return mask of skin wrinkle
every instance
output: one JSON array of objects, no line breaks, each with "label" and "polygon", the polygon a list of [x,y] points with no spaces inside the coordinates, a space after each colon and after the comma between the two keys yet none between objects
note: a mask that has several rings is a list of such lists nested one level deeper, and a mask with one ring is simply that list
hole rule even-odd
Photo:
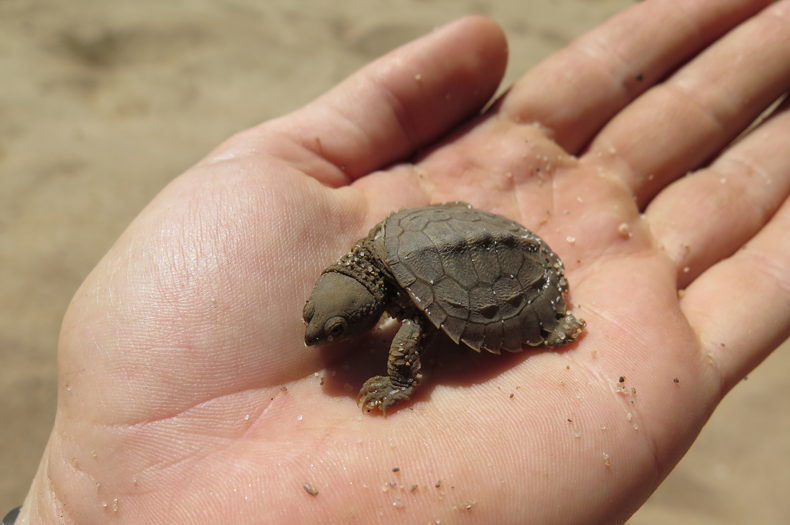
[{"label": "skin wrinkle", "polygon": [[[762,180],[765,183],[771,179],[767,170],[761,162],[753,157],[741,155],[733,152],[727,155],[727,161],[716,161],[710,168],[712,172],[727,178],[728,185],[730,176],[742,180],[744,174],[747,178],[754,174],[759,176]],[[771,211],[771,208],[776,208],[777,206],[766,207],[753,205],[746,207],[753,212],[757,212],[758,220],[759,224],[764,225],[773,217],[777,210]],[[755,196],[754,192],[745,191],[741,194],[749,198],[750,204],[757,204],[762,200]],[[751,184],[741,184],[743,190],[747,190],[755,186]],[[776,193],[763,190],[764,192],[777,197],[777,199],[782,196]],[[733,167],[727,166],[732,163]],[[738,170],[739,166],[742,170]]]},{"label": "skin wrinkle", "polygon": [[[717,380],[715,387],[715,394],[711,395],[710,406],[714,408],[706,409],[706,414],[710,414],[713,409],[720,403],[727,391],[724,372],[719,362],[715,357],[715,350],[704,344],[703,334],[700,330],[699,326],[689,323],[689,328],[695,337],[696,345],[699,350],[698,354],[699,358],[707,362],[707,369],[713,371]],[[688,319],[683,299],[679,299],[678,304],[682,315]],[[708,421],[706,417],[703,421]]]},{"label": "skin wrinkle", "polygon": [[[626,177],[622,177],[615,174],[615,170],[608,169],[599,163],[597,154],[600,149],[596,147],[585,152],[578,157],[578,161],[592,170],[596,170],[595,175],[600,178],[615,186],[617,190],[621,190],[632,195],[634,191],[630,186]],[[634,173],[626,159],[618,158],[621,164],[628,168],[628,173],[632,176],[629,180],[633,180]],[[640,208],[637,207],[637,211],[641,211]],[[613,190],[612,194],[618,193]]]},{"label": "skin wrinkle", "polygon": [[[553,115],[535,115],[526,110],[516,102],[508,103],[512,97],[521,98],[517,83],[510,87],[502,96],[500,100],[495,102],[491,109],[497,111],[497,118],[504,116],[510,121],[522,126],[531,126],[539,130],[547,139],[553,141],[560,149],[576,156],[586,144],[586,140],[572,147],[567,143],[572,139],[577,142],[572,132],[565,133],[557,131],[556,127],[545,120]],[[576,76],[568,78],[572,73],[571,71],[562,71],[567,85],[579,81]],[[565,114],[561,114],[559,123],[570,118]],[[522,116],[522,112],[530,116]],[[558,74],[556,70],[551,73]],[[499,110],[501,106],[505,111]]]},{"label": "skin wrinkle", "polygon": [[[624,175],[620,177],[623,188],[633,196],[639,195],[640,191],[645,185],[647,181],[646,177],[642,176],[640,177],[638,173],[633,167],[630,161],[626,158],[617,155],[616,159],[617,165],[617,169],[611,170],[612,174],[616,171]],[[648,201],[641,205],[638,198],[634,206],[638,214],[642,212],[647,208]],[[618,177],[607,177],[609,180],[619,178]],[[634,180],[641,180],[641,183],[635,183]],[[608,173],[610,170],[604,170],[604,174]],[[626,179],[631,183],[625,183]]]},{"label": "skin wrinkle", "polygon": [[[150,425],[162,423],[182,417],[189,417],[191,411],[201,408],[210,404],[222,404],[218,402],[246,394],[260,391],[273,387],[263,387],[261,388],[253,388],[230,393],[201,400],[198,400],[192,405],[184,407],[173,413],[143,420],[121,423],[99,423],[87,420],[77,419],[68,414],[59,412],[59,417],[63,417],[79,423],[91,424],[103,428],[113,430],[124,430],[145,428]],[[274,400],[265,401],[265,407],[261,413],[256,418],[262,417],[269,407],[274,404]],[[274,396],[275,401],[279,396],[284,395],[278,389]],[[251,420],[253,416],[251,412],[250,416]]]},{"label": "skin wrinkle", "polygon": [[[669,91],[692,103],[703,115],[707,115],[716,124],[718,129],[726,136],[731,136],[734,130],[740,131],[740,123],[732,123],[732,117],[741,113],[744,105],[744,101],[738,101],[727,88],[726,84],[722,83],[713,84],[709,82],[702,83],[706,89],[700,92],[699,88],[701,84],[696,78],[688,80],[683,76],[664,85]],[[722,100],[727,100],[727,107],[722,110]],[[705,94],[705,102],[700,100],[699,94]]]},{"label": "skin wrinkle", "polygon": [[[72,515],[69,510],[72,506],[60,498],[59,493],[64,491],[57,490],[55,478],[52,474],[52,469],[58,467],[52,467],[47,456],[45,462],[41,465],[46,473],[46,489],[51,499],[51,502],[56,511],[52,513],[61,517],[66,516],[68,517]],[[96,477],[81,469],[75,469],[71,464],[71,460],[61,455],[59,457],[62,464],[66,468],[83,476],[93,487],[98,480]],[[78,521],[74,519],[75,524]]]},{"label": "skin wrinkle", "polygon": [[[217,455],[228,451],[237,445],[238,436],[224,437],[215,435],[209,436],[202,434],[196,434],[206,438],[204,442],[210,442],[210,446],[203,445],[199,448],[185,449],[182,454],[168,456],[169,460],[158,460],[135,472],[135,476],[144,477],[148,475],[159,478],[170,476],[169,472],[182,466],[191,471],[198,469],[199,465]],[[76,469],[94,483],[101,480],[81,469]],[[152,493],[152,491],[140,491],[136,489],[134,497]],[[63,458],[63,463],[74,470],[71,462]],[[182,476],[192,481],[194,476]],[[156,441],[150,443],[151,448],[156,445]],[[159,439],[164,438],[164,433],[159,435]],[[201,456],[200,451],[207,452]],[[118,494],[126,494],[119,490]],[[244,434],[250,429],[248,427]]]},{"label": "skin wrinkle", "polygon": [[[430,171],[422,168],[415,164],[408,163],[406,167],[412,178],[416,180],[416,185],[420,191],[422,199],[421,200],[426,202],[430,202],[430,195],[434,190],[435,184],[431,179]],[[369,202],[368,198],[365,202]]]},{"label": "skin wrinkle", "polygon": [[378,82],[371,79],[369,81],[375,85],[372,89],[377,89],[382,92],[384,99],[388,101],[386,105],[397,123],[403,138],[407,145],[406,151],[411,152],[416,152],[424,141],[420,139],[415,127],[413,119],[400,98],[395,93],[386,83]]},{"label": "skin wrinkle", "polygon": [[[633,250],[641,250],[642,241],[636,238],[638,231],[634,231],[635,236],[628,239],[622,239],[622,242],[616,242],[598,243],[601,247],[592,252],[592,247],[585,248],[587,252],[586,259],[593,261],[593,267],[589,270],[594,272],[595,268],[601,267],[605,268],[610,265],[615,261],[623,257],[624,254],[630,257],[635,257]],[[618,210],[618,219],[611,222],[612,228],[616,227],[615,222],[619,223],[629,215],[621,216],[622,211]],[[641,254],[641,258],[652,259],[656,254],[652,251],[650,252]],[[656,246],[655,238],[651,238],[645,239],[644,243],[652,246]],[[632,246],[635,244],[640,244],[640,246]],[[634,214],[637,218],[640,215]]]},{"label": "skin wrinkle", "polygon": [[[308,119],[301,118],[301,113],[310,110],[317,111],[316,106],[324,110],[331,109],[326,104],[320,105],[316,101],[294,114],[261,124],[240,133],[251,135],[257,139],[253,142],[239,141],[235,140],[239,134],[233,136],[205,159],[199,162],[199,166],[221,170],[223,164],[231,167],[236,166],[242,161],[254,161],[251,176],[261,177],[254,165],[263,164],[279,166],[278,171],[297,174],[310,173],[317,182],[334,187],[346,185],[351,180],[346,172],[340,169],[340,163],[336,165],[323,154],[323,142],[316,152],[316,138],[320,138],[314,132],[304,131],[305,125],[310,123]],[[340,119],[347,120],[342,114],[337,114]]]},{"label": "skin wrinkle", "polygon": [[61,517],[65,516],[67,517],[71,516],[66,504],[60,497],[54,486],[55,484],[50,473],[51,471],[49,458],[45,456],[45,458],[42,463],[40,470],[46,472],[46,485],[45,489],[50,497],[48,501],[54,510],[51,514],[60,516]]},{"label": "skin wrinkle", "polygon": [[[632,69],[629,62],[623,57],[622,53],[617,52],[613,47],[605,45],[605,40],[598,38],[587,38],[570,45],[572,46],[568,50],[577,52],[583,56],[581,60],[588,65],[595,64],[597,69],[602,73],[603,78],[610,78],[610,86],[617,87],[618,92],[623,95],[623,99],[630,100],[631,96],[626,88],[625,81],[632,73]],[[616,57],[620,63],[621,68],[614,68],[605,60],[612,57]],[[602,51],[608,56],[604,57],[593,51]],[[614,70],[617,74],[612,74]]]},{"label": "skin wrinkle", "polygon": [[790,295],[790,282],[787,278],[788,273],[786,268],[779,267],[772,259],[760,251],[750,247],[745,249],[736,251],[737,257],[746,259],[744,266],[750,271],[755,271],[763,273],[768,278],[767,280],[780,286],[785,294]]},{"label": "skin wrinkle", "polygon": [[[741,201],[742,206],[738,215],[740,224],[748,223],[761,226],[767,223],[770,218],[768,209],[757,205],[766,200],[749,190],[755,186],[748,182],[749,174],[744,171],[736,171],[728,173],[718,170],[715,166],[705,171],[716,190],[707,195],[710,201],[718,204],[713,212],[718,212],[726,208],[728,203]],[[744,168],[749,169],[745,162],[736,162]],[[726,178],[726,185],[720,182],[721,178]],[[692,176],[702,175],[702,172],[696,172]],[[754,231],[755,227],[750,227],[748,231]]]},{"label": "skin wrinkle", "polygon": [[[659,89],[669,95],[671,103],[672,98],[676,98],[682,104],[665,104],[665,106],[683,108],[685,110],[687,106],[681,102],[686,101],[690,103],[690,106],[697,110],[699,114],[712,123],[721,135],[723,135],[722,139],[731,134],[728,129],[727,122],[723,120],[719,113],[710,109],[693,95],[693,89],[684,89],[683,82],[677,81],[673,81],[668,83],[659,85]],[[706,140],[705,143],[710,143],[710,140]]]},{"label": "skin wrinkle", "polygon": [[[313,148],[317,145],[314,140],[303,139],[299,133],[294,134],[292,129],[287,131],[291,139],[305,151],[309,152],[312,158],[319,161],[319,165],[324,165],[330,168],[331,176],[340,176],[344,182],[333,187],[346,186],[366,173],[355,173],[354,166],[350,166],[342,159],[332,159],[324,149],[326,145],[321,141],[321,152]],[[337,124],[341,121],[347,125],[342,126],[344,133],[348,134],[348,129],[353,129],[359,143],[369,143],[368,136],[355,122],[353,118],[335,107],[337,101],[331,98],[323,103],[324,111],[330,111],[333,116],[327,118]],[[310,167],[304,170],[318,180],[322,180],[318,176],[319,169]],[[299,162],[289,161],[289,166],[298,169],[303,160]],[[333,147],[334,158],[339,153]],[[345,165],[346,169],[341,168]]]},{"label": "skin wrinkle", "polygon": [[[664,251],[669,259],[673,262],[679,275],[679,281],[686,281],[690,283],[698,274],[698,265],[694,261],[700,262],[700,257],[714,252],[705,249],[703,254],[697,247],[684,247],[689,244],[684,240],[684,236],[676,231],[671,237],[664,236],[663,241],[665,247]],[[743,191],[746,187],[735,188],[736,184],[731,184],[728,180],[728,184],[721,184],[717,182],[713,187],[716,193],[711,193],[705,203],[697,203],[697,205],[707,207],[709,202],[715,204],[715,200],[720,198],[724,202],[730,202],[726,196],[722,197],[723,192],[739,198],[744,196],[752,202],[756,201],[755,197],[748,192]],[[750,213],[755,209],[748,206],[744,211],[750,214],[747,218],[743,214],[739,214],[739,225],[743,226],[746,222],[751,223],[755,221],[745,219],[752,217]],[[735,252],[739,248],[733,247],[732,249],[718,256],[709,266],[725,258]],[[712,215],[718,215],[724,208],[720,205],[709,209]],[[717,179],[721,176],[714,170],[706,170],[711,177]],[[694,268],[694,273],[690,275],[682,271],[686,267]],[[702,174],[698,172],[691,176],[698,176]],[[658,215],[664,215],[660,211]],[[751,232],[754,228],[749,227]],[[756,220],[755,225],[760,222]],[[747,238],[751,236],[747,234]]]}]

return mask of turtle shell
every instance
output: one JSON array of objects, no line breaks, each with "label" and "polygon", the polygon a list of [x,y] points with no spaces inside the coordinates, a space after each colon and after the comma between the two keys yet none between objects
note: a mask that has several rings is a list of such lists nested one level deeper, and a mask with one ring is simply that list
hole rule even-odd
[{"label": "turtle shell", "polygon": [[436,327],[441,329],[456,343],[462,342],[479,352],[482,347],[497,354],[501,348],[511,351],[520,351],[522,343],[540,345],[566,314],[566,304],[562,294],[567,290],[562,262],[541,238],[517,223],[502,216],[476,209],[465,203],[456,202],[402,210],[389,216],[383,223],[383,242],[386,263],[399,284],[406,290],[414,303]]}]

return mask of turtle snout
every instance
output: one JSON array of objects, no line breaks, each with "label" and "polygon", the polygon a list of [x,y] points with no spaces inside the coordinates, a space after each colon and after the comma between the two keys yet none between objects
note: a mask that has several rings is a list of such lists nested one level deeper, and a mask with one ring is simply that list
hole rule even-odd
[{"label": "turtle snout", "polygon": [[303,319],[306,324],[306,329],[304,341],[306,346],[311,346],[317,343],[319,334],[316,328],[315,323],[311,323],[315,313],[315,307],[309,300],[305,305],[303,311]]},{"label": "turtle snout", "polygon": [[312,303],[308,301],[305,305],[303,309],[303,318],[304,322],[309,323],[312,319],[314,315],[315,311],[315,307]]},{"label": "turtle snout", "polygon": [[320,328],[313,323],[309,323],[306,328],[304,340],[306,346],[312,346],[320,342],[321,336],[321,332]]}]

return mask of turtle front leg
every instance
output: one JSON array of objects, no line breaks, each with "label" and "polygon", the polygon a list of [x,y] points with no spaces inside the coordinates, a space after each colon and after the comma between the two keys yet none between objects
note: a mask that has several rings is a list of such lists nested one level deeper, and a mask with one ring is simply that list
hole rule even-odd
[{"label": "turtle front leg", "polygon": [[385,416],[388,409],[393,406],[404,401],[408,400],[421,379],[419,353],[421,349],[421,344],[426,332],[420,320],[416,318],[412,320],[405,320],[394,338],[390,349],[388,363],[388,376],[376,376],[366,381],[361,390],[358,397],[358,404],[361,404],[363,410],[370,408],[380,408]]}]

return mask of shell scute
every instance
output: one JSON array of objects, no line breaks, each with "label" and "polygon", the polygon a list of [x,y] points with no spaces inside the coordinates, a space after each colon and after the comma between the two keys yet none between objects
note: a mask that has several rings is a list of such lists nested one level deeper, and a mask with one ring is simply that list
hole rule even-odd
[{"label": "shell scute", "polygon": [[558,291],[550,284],[545,290],[542,296],[542,300],[537,300],[533,301],[532,306],[542,326],[550,331],[557,323],[558,314],[564,315],[565,307],[564,300],[560,297],[561,304],[556,303],[559,295]]},{"label": "shell scute", "polygon": [[499,350],[502,346],[504,338],[504,324],[501,322],[497,323],[490,323],[485,326],[485,335],[483,343],[484,348],[494,353],[499,353]]},{"label": "shell scute", "polygon": [[439,222],[451,220],[452,216],[442,209],[438,208],[434,208],[427,211],[423,216],[430,222]]},{"label": "shell scute", "polygon": [[[386,253],[397,253],[400,245],[399,234],[392,233],[392,235],[384,238],[383,243],[384,249]],[[401,232],[402,234],[402,229],[398,228]],[[391,263],[394,261],[387,261]]]},{"label": "shell scute", "polygon": [[437,327],[441,326],[442,323],[444,323],[448,316],[445,310],[435,301],[424,309],[428,316]]},{"label": "shell scute", "polygon": [[456,344],[458,344],[466,326],[467,321],[454,317],[447,316],[449,317],[439,326]]},{"label": "shell scute", "polygon": [[532,305],[528,305],[519,315],[517,319],[518,328],[514,327],[514,331],[520,331],[520,335],[521,341],[532,346],[540,345],[543,341],[541,330],[541,323],[535,310]]},{"label": "shell scute", "polygon": [[546,270],[542,265],[533,263],[535,262],[531,260],[529,264],[525,263],[516,275],[520,284],[523,289],[530,289],[541,290],[545,285],[547,279]]},{"label": "shell scute", "polygon": [[422,232],[426,225],[430,222],[430,218],[425,214],[415,214],[400,222],[399,226],[404,230],[414,232]]},{"label": "shell scute", "polygon": [[493,285],[493,291],[497,298],[500,307],[500,311],[503,318],[508,318],[518,314],[524,306],[525,298],[524,290],[516,279],[506,275],[499,278]]},{"label": "shell scute", "polygon": [[469,322],[465,327],[461,341],[476,351],[480,351],[485,335],[485,325],[473,322]]},{"label": "shell scute", "polygon": [[470,321],[477,323],[481,323],[486,324],[493,321],[499,321],[499,303],[493,289],[488,284],[482,283],[474,287],[469,291],[470,315]]},{"label": "shell scute", "polygon": [[434,302],[434,294],[433,287],[426,281],[418,279],[410,286],[408,291],[410,295],[420,309],[424,310]]},{"label": "shell scute", "polygon": [[[522,311],[520,315],[505,319],[503,324],[504,336],[502,348],[511,352],[517,352],[522,350],[522,342],[526,342],[533,345],[524,337],[523,324],[525,319],[524,314],[532,311],[528,305]],[[539,337],[538,344],[543,340],[540,337],[540,329],[537,323],[533,321],[535,330]]]},{"label": "shell scute", "polygon": [[408,287],[418,280],[416,277],[404,263],[394,262],[389,265],[390,269],[400,284],[404,287],[408,289]]},{"label": "shell scute", "polygon": [[431,244],[418,252],[411,253],[408,266],[417,278],[427,283],[434,283],[444,277],[445,273],[439,252]]},{"label": "shell scute", "polygon": [[475,285],[478,281],[477,273],[471,254],[467,248],[465,242],[454,244],[449,243],[439,246],[439,251],[443,267],[448,276],[449,275],[464,288],[468,289]]},{"label": "shell scute", "polygon": [[469,292],[451,278],[446,277],[434,284],[434,290],[439,304],[449,316],[466,321],[469,317],[470,309]]},{"label": "shell scute", "polygon": [[501,273],[501,269],[497,255],[494,250],[495,246],[495,241],[490,232],[485,231],[468,239],[467,244],[476,272],[478,281],[484,283],[492,284]]},{"label": "shell scute", "polygon": [[499,245],[497,252],[497,257],[502,273],[508,275],[518,275],[525,263],[525,255],[518,248],[515,238],[511,236],[504,236],[503,240]]}]

